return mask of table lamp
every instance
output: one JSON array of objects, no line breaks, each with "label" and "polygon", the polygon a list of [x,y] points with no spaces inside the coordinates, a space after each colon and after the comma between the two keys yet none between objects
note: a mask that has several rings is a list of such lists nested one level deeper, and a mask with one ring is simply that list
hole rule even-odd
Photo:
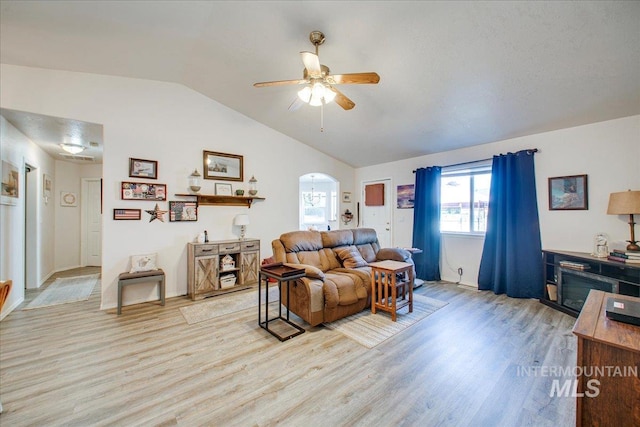
[{"label": "table lamp", "polygon": [[635,239],[634,228],[634,214],[640,214],[640,191],[632,191],[627,191],[612,193],[610,195],[607,214],[622,215],[629,215],[629,221],[631,238],[628,240],[629,244],[626,248],[629,251],[640,251],[640,247]]},{"label": "table lamp", "polygon": [[245,236],[246,229],[246,225],[249,225],[250,223],[248,214],[239,214],[235,216],[234,221],[234,225],[239,226],[241,231],[240,240],[244,240]]}]

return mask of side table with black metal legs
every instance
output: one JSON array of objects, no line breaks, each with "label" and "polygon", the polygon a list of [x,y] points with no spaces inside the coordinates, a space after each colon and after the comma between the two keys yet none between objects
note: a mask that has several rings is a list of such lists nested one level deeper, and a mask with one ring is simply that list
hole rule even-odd
[{"label": "side table with black metal legs", "polygon": [[[305,276],[305,269],[297,269],[283,265],[282,263],[263,265],[260,271],[260,276],[258,288],[258,305],[259,309],[258,318],[259,326],[267,331],[281,341],[285,341],[306,332],[303,328],[297,325],[290,320],[290,315],[288,306],[286,306],[286,317],[283,317],[281,300],[282,290],[282,285],[286,286],[287,303],[290,301],[289,296],[289,283]],[[269,318],[269,279],[275,279],[278,283],[278,313],[278,317]],[[281,321],[293,328],[295,330],[284,334],[276,331],[269,324],[276,321]],[[264,321],[262,315],[262,286],[263,280],[265,287],[265,310]]]}]

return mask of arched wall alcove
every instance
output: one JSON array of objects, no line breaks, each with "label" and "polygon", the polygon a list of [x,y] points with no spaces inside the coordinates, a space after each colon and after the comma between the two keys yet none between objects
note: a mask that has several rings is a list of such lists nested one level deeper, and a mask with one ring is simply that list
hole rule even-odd
[{"label": "arched wall alcove", "polygon": [[313,229],[317,230],[338,229],[340,224],[339,219],[339,215],[340,201],[338,197],[339,191],[339,184],[338,180],[331,176],[320,172],[314,172],[303,175],[299,177],[299,230],[306,230]]}]

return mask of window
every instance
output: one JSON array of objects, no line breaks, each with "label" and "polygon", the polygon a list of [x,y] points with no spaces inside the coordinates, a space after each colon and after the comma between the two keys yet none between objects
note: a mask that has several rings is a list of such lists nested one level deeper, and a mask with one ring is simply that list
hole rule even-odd
[{"label": "window", "polygon": [[300,219],[299,230],[305,230],[311,229],[324,230],[335,227],[337,222],[338,202],[338,184],[336,180],[330,176],[320,173],[302,175],[299,179],[300,188],[299,191],[299,217]]},{"label": "window", "polygon": [[478,233],[485,233],[486,225],[491,177],[491,161],[474,163],[471,167],[467,164],[464,168],[460,166],[443,168],[441,176],[441,213],[440,228],[441,232]]}]

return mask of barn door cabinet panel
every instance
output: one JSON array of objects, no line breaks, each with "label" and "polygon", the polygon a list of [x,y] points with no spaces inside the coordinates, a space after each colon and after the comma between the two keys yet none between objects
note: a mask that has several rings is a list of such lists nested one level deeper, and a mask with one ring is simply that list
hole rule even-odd
[{"label": "barn door cabinet panel", "polygon": [[259,265],[260,254],[259,256],[260,241],[256,239],[247,239],[242,241],[236,240],[215,241],[206,243],[188,243],[188,295],[194,300],[202,299],[207,297],[247,288],[258,283]]},{"label": "barn door cabinet panel", "polygon": [[254,240],[252,241],[243,241],[242,243],[240,267],[241,281],[243,283],[257,283],[259,279],[259,273],[260,261],[259,251],[260,245],[258,240]]}]

